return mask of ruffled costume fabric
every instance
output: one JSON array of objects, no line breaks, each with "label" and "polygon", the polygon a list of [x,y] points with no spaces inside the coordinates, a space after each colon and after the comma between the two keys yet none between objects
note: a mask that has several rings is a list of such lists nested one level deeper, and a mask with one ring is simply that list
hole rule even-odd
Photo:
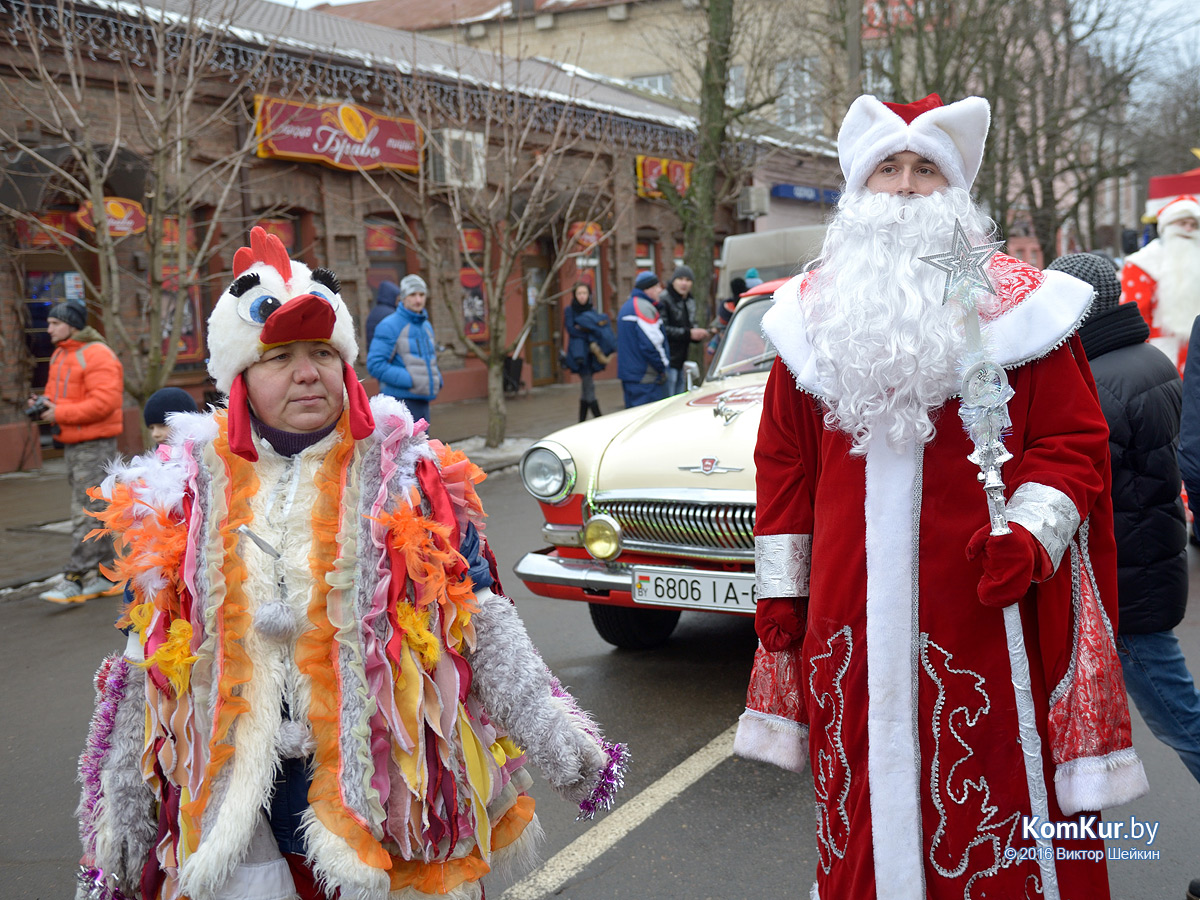
[{"label": "ruffled costume fabric", "polygon": [[[609,806],[626,762],[624,747],[605,743],[598,728],[550,675],[497,581],[475,485],[485,477],[468,459],[420,433],[399,401],[374,398],[375,434],[356,442],[344,417],[330,436],[289,461],[262,443],[256,464],[231,453],[224,411],[177,420],[177,441],[114,471],[98,491],[109,504],[101,519],[120,544],[115,576],[127,582],[133,597],[123,623],[131,629],[131,650],[106,662],[97,679],[97,710],[81,762],[80,826],[84,849],[81,881],[91,897],[220,898],[260,830],[278,759],[310,753],[311,786],[301,828],[312,870],[326,890],[348,898],[480,897],[479,879],[498,863],[531,864],[539,830],[524,765],[527,752],[557,790],[587,813]],[[278,549],[279,561],[264,552],[259,540]]]}]

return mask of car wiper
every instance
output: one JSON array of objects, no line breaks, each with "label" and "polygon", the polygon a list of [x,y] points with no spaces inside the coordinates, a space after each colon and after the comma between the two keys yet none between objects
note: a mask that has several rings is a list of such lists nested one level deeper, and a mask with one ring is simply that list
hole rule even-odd
[{"label": "car wiper", "polygon": [[748,366],[754,367],[766,361],[774,359],[777,355],[776,351],[773,349],[752,357],[746,358],[720,368],[713,373],[715,377],[722,377],[733,370]]}]

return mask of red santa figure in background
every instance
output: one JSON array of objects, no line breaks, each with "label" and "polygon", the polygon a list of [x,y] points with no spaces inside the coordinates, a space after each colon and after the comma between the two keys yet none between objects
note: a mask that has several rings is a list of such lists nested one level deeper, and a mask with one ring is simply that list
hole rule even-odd
[{"label": "red santa figure in background", "polygon": [[[850,108],[839,135],[839,158],[847,184],[817,267],[781,288],[763,326],[779,353],[766,390],[757,448],[756,625],[760,641],[735,750],[798,771],[811,761],[817,813],[818,865],[814,898],[1109,897],[1101,840],[1047,841],[1044,828],[1143,794],[1146,777],[1131,744],[1128,708],[1112,636],[1117,611],[1106,425],[1075,329],[1091,303],[1092,288],[1060,272],[1044,272],[1003,254],[985,262],[993,292],[979,311],[983,346],[1012,387],[1003,476],[1009,533],[994,536],[958,397],[968,343],[962,306],[947,302],[946,275],[920,258],[953,248],[958,226],[974,247],[994,229],[967,195],[981,161],[990,116],[988,102],[975,96],[946,106],[935,95],[905,106],[861,96]],[[1058,847],[1093,856],[1055,860]]]},{"label": "red santa figure in background", "polygon": [[1192,324],[1200,311],[1200,201],[1188,194],[1169,202],[1159,211],[1157,219],[1159,236],[1143,248],[1127,257],[1122,272],[1122,302],[1137,302],[1144,319],[1151,325],[1151,342],[1176,362],[1182,376]]}]

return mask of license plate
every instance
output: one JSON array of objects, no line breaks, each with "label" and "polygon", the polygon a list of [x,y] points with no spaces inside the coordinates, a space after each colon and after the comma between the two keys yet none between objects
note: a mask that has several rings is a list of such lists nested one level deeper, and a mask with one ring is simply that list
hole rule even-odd
[{"label": "license plate", "polygon": [[631,595],[635,602],[644,604],[753,613],[755,602],[755,576],[751,573],[711,573],[662,567],[633,567]]}]

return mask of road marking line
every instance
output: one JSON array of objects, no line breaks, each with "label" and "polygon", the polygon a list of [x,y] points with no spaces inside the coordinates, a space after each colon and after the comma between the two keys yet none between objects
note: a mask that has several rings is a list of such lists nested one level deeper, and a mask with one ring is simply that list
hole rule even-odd
[{"label": "road marking line", "polygon": [[732,756],[734,736],[737,728],[736,723],[629,801],[620,804],[597,824],[504,892],[499,900],[537,900],[557,890],[589,864],[606,852],[656,812],[722,762]]}]

